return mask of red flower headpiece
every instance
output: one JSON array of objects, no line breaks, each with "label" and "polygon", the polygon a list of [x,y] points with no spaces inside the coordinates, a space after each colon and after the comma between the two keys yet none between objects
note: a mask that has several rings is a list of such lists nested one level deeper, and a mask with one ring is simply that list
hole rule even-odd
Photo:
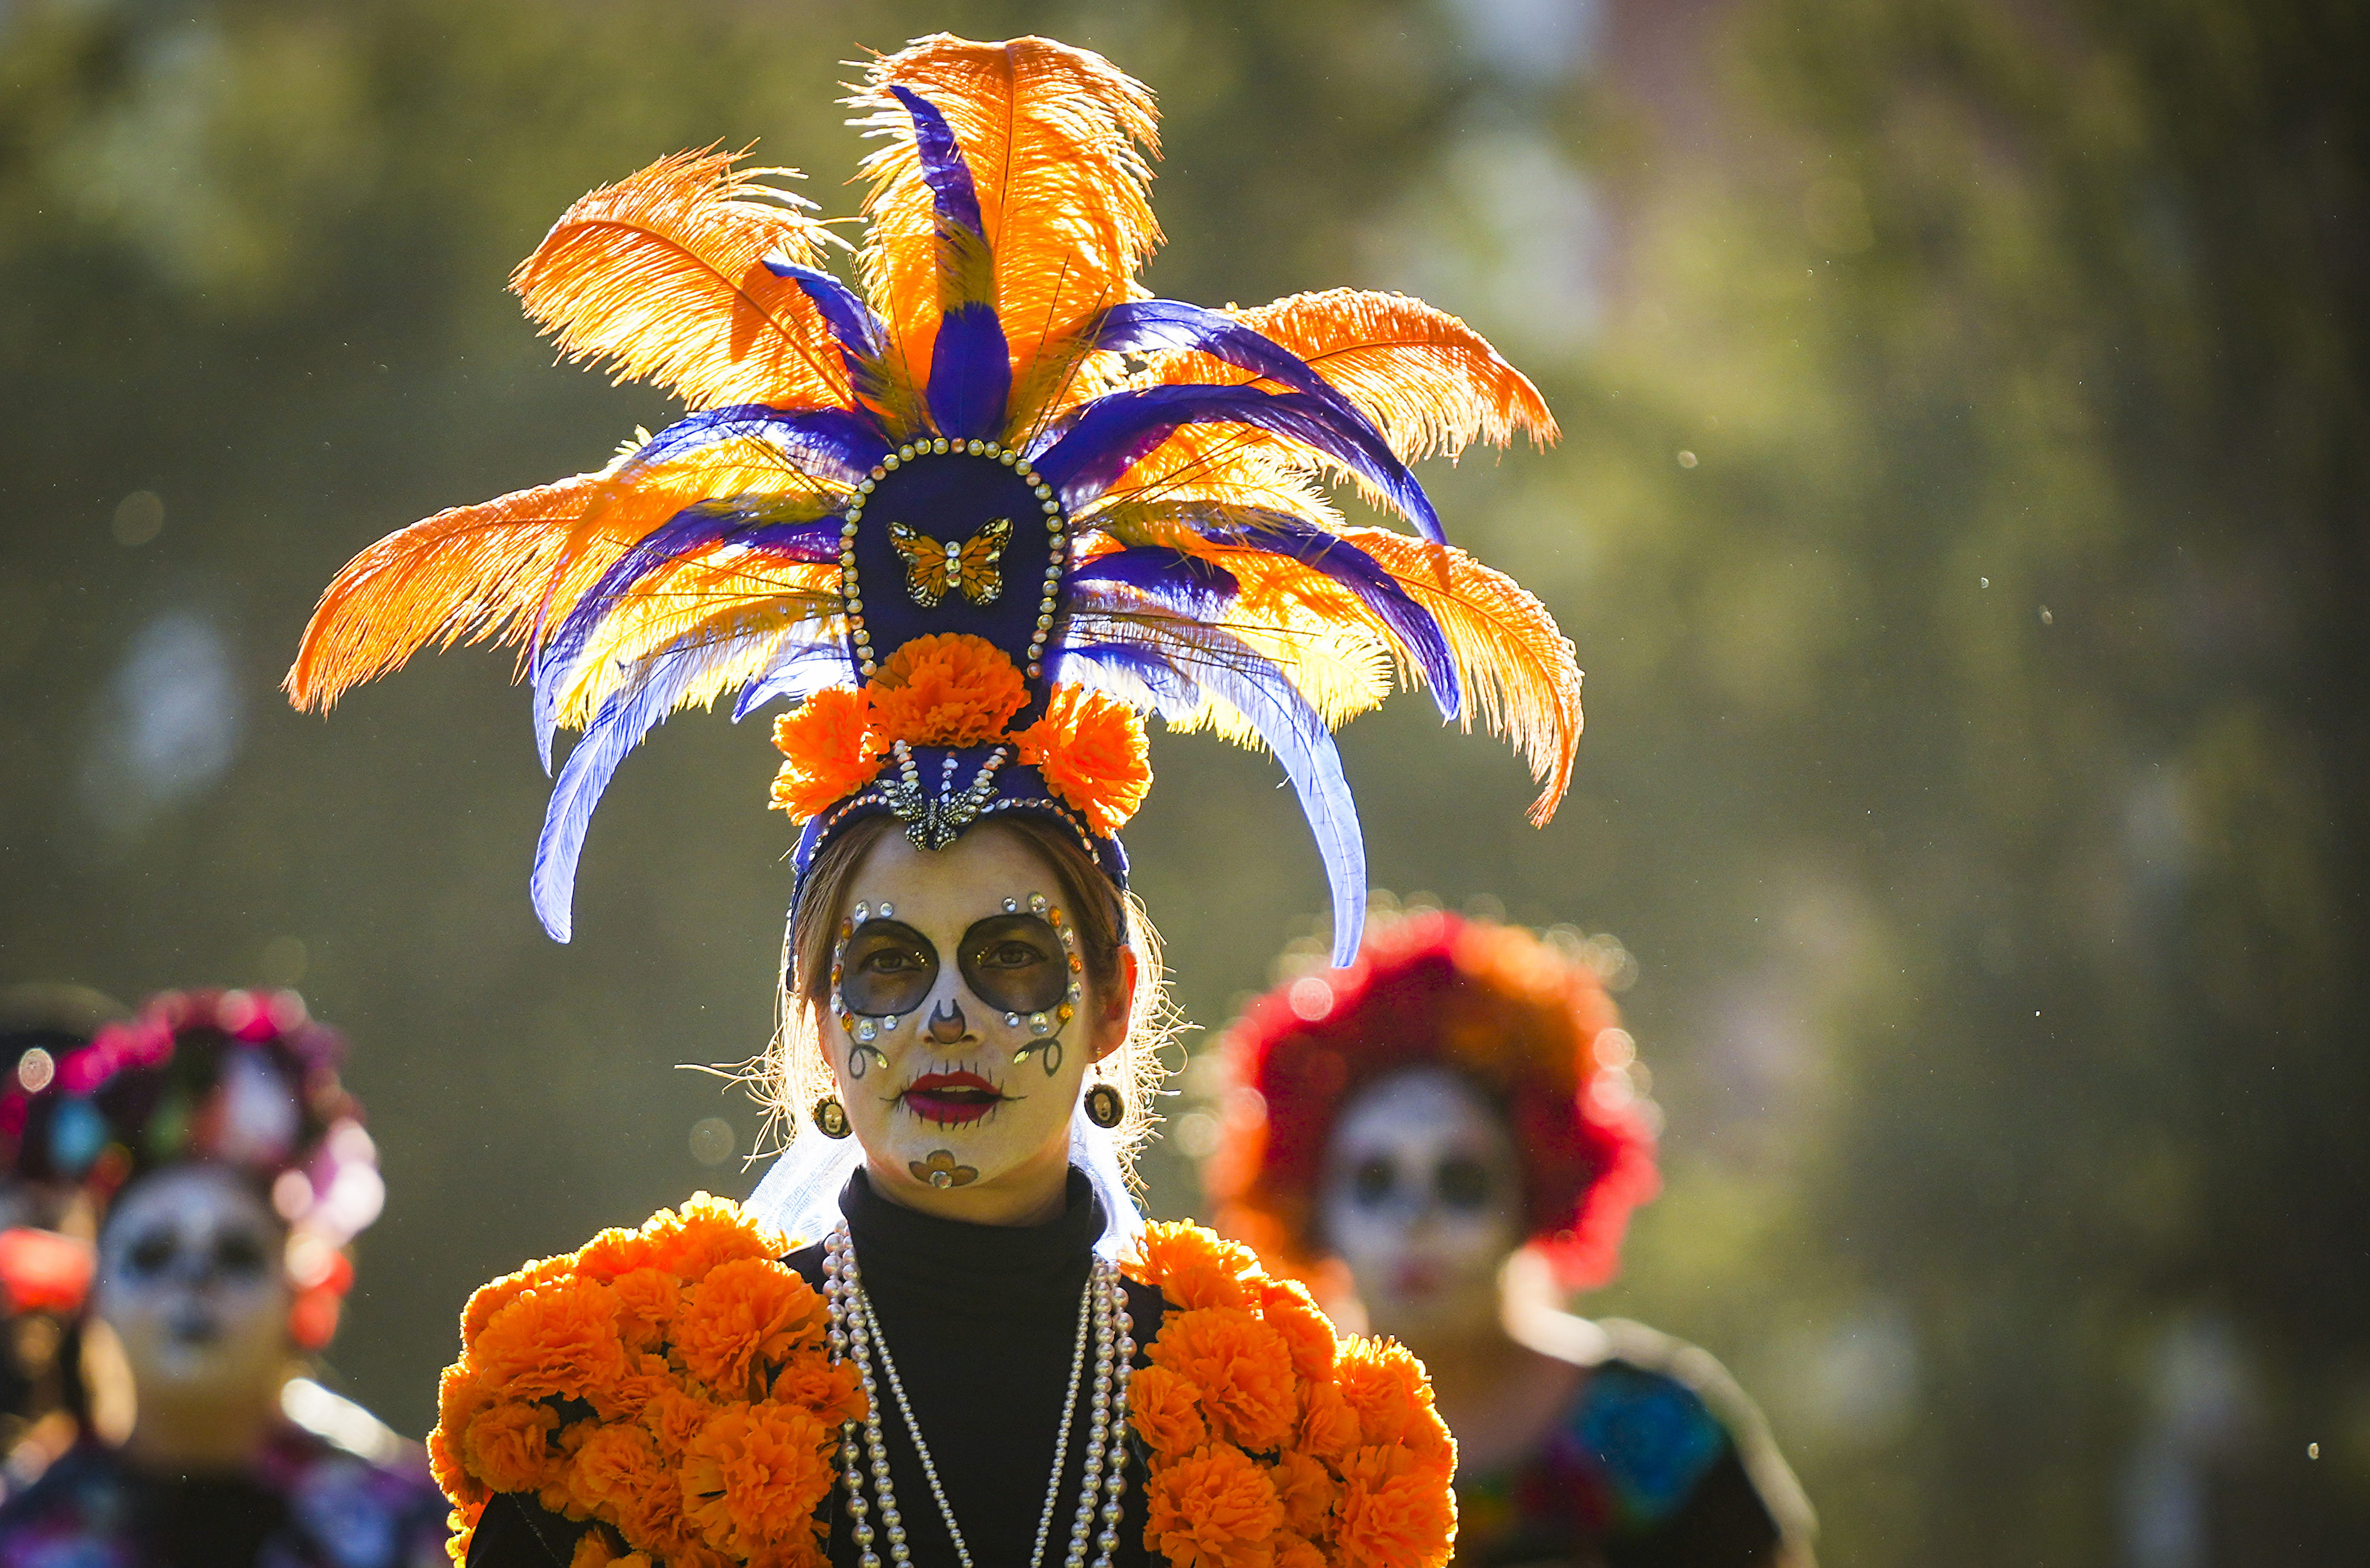
[{"label": "red flower headpiece", "polygon": [[360,1107],[339,1081],[343,1039],[310,1019],[303,999],[291,991],[167,992],[150,999],[136,1018],[103,1027],[86,1046],[54,1058],[28,1053],[0,1097],[0,1166],[20,1182],[88,1192],[103,1208],[129,1182],[157,1169],[187,1162],[211,1162],[241,1171],[259,1182],[292,1232],[286,1264],[297,1293],[291,1328],[305,1349],[327,1343],[352,1273],[342,1249],[381,1212],[385,1190]]},{"label": "red flower headpiece", "polygon": [[1596,974],[1523,930],[1427,912],[1375,933],[1352,968],[1303,975],[1252,1003],[1228,1034],[1225,1051],[1234,1084],[1256,1092],[1232,1096],[1223,1142],[1209,1176],[1225,1226],[1271,1257],[1310,1261],[1317,1193],[1336,1118],[1360,1089],[1403,1069],[1432,1065],[1456,1070],[1503,1108],[1522,1165],[1530,1241],[1548,1256],[1567,1289],[1590,1288],[1613,1277],[1629,1212],[1658,1190],[1652,1130],[1627,1079],[1629,1041]]}]

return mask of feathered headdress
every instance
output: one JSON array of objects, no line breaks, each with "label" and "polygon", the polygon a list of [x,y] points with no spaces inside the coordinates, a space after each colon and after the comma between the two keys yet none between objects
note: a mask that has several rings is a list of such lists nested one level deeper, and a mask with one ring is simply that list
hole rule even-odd
[{"label": "feathered headdress", "polygon": [[[546,766],[557,728],[586,731],[560,770],[536,855],[532,896],[547,930],[567,940],[575,867],[590,813],[625,754],[674,709],[734,694],[734,718],[787,698],[775,802],[804,824],[800,867],[845,823],[892,812],[919,844],[942,845],[979,817],[1016,809],[1065,824],[1119,881],[1125,869],[1115,837],[1149,787],[1142,715],[1271,749],[1297,790],[1328,867],[1343,962],[1355,951],[1365,895],[1363,838],[1329,729],[1382,700],[1396,676],[1427,687],[1445,717],[1468,725],[1474,709],[1524,749],[1544,787],[1532,814],[1543,824],[1565,793],[1582,719],[1572,650],[1536,598],[1448,546],[1409,460],[1556,431],[1537,390],[1458,319],[1405,296],[1335,290],[1226,313],[1146,295],[1136,277],[1160,236],[1146,197],[1156,121],[1150,91],[1098,55],[1039,38],[984,44],[938,34],[872,63],[849,101],[874,137],[855,289],[817,265],[833,236],[808,204],[721,151],[675,155],[575,204],[512,281],[565,353],[671,386],[696,410],[595,472],[431,517],[363,551],[327,590],[285,686],[299,708],[321,708],[427,646],[494,638],[522,645]],[[1344,476],[1420,536],[1344,525],[1324,486]]]}]

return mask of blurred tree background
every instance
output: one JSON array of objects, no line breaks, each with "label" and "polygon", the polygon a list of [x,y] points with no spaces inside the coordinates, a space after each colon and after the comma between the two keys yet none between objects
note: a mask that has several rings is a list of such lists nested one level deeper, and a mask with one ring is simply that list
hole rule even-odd
[{"label": "blurred tree background", "polygon": [[[11,0],[0,30],[0,979],[77,978],[130,998],[169,983],[289,983],[347,1032],[392,1186],[330,1375],[416,1433],[472,1285],[701,1186],[744,1193],[759,1120],[743,1098],[675,1064],[739,1061],[764,1043],[787,880],[763,728],[688,717],[625,768],[588,846],[574,946],[550,945],[526,908],[527,858],[546,791],[501,654],[429,659],[320,721],[290,714],[273,689],[316,594],[354,549],[416,515],[593,466],[666,400],[552,363],[500,283],[569,199],[674,148],[755,140],[838,213],[859,146],[834,103],[845,57],[930,30],[1052,33],[1106,52],[1163,96],[1160,292],[1217,303],[1344,283],[1410,289],[1474,320],[1544,385],[1569,432],[1561,449],[1428,474],[1455,536],[1547,599],[1590,671],[1591,722],[1575,797],[1544,834],[1523,825],[1521,767],[1402,702],[1344,735],[1380,884],[1618,937],[1636,964],[1625,1002],[1665,1114],[1666,1194],[1637,1224],[1624,1281],[1583,1308],[1638,1316],[1715,1349],[1764,1401],[1824,1516],[1824,1556],[1843,1564],[2336,1562],[2370,1530],[2370,1398],[2365,752],[2370,10],[2307,0],[1314,0],[1024,6],[976,0]],[[1191,739],[1156,744],[1163,784],[1129,837],[1189,1013],[1217,1026],[1322,900],[1316,861],[1271,763]],[[1175,1138],[1149,1164],[1156,1211],[1189,1212],[1199,1071],[1186,1073]]]}]

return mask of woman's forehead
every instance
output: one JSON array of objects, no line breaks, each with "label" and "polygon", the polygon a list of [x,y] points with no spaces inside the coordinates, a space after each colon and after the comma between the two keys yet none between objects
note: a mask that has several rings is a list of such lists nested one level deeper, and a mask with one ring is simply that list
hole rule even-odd
[{"label": "woman's forehead", "polygon": [[1429,1149],[1455,1147],[1474,1150],[1507,1142],[1507,1135],[1496,1113],[1471,1087],[1447,1069],[1427,1066],[1397,1072],[1364,1088],[1347,1104],[1335,1126],[1332,1142],[1337,1152],[1373,1151],[1408,1147]]},{"label": "woman's forehead", "polygon": [[972,830],[942,850],[918,848],[901,834],[885,835],[873,847],[849,883],[849,907],[860,902],[876,910],[885,902],[894,906],[896,918],[920,929],[958,930],[986,915],[1000,912],[1007,898],[1025,899],[1038,892],[1060,903],[1062,888],[1053,867],[1019,836],[992,826]]}]

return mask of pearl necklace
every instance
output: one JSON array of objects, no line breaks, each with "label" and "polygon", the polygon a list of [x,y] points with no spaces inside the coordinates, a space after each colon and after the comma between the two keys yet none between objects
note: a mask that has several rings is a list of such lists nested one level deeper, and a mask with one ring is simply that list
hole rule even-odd
[{"label": "pearl necklace", "polygon": [[[889,1468],[874,1356],[896,1402],[962,1568],[974,1568],[966,1542],[949,1505],[861,1279],[851,1237],[844,1222],[829,1234],[823,1262],[832,1361],[853,1357],[868,1403],[860,1448],[855,1421],[843,1424],[840,1457],[853,1539],[860,1550],[859,1568],[882,1568],[874,1542],[885,1533],[896,1568],[912,1568],[910,1551]],[[1040,1568],[1058,1498],[1091,1322],[1096,1353],[1084,1473],[1064,1568],[1084,1568],[1099,1501],[1102,1528],[1093,1537],[1094,1568],[1110,1568],[1123,1506],[1127,1388],[1135,1344],[1116,1264],[1097,1256],[1082,1296],[1069,1389],[1030,1568]],[[874,1501],[865,1498],[861,1462],[869,1458]],[[870,1519],[877,1502],[879,1530]]]}]

